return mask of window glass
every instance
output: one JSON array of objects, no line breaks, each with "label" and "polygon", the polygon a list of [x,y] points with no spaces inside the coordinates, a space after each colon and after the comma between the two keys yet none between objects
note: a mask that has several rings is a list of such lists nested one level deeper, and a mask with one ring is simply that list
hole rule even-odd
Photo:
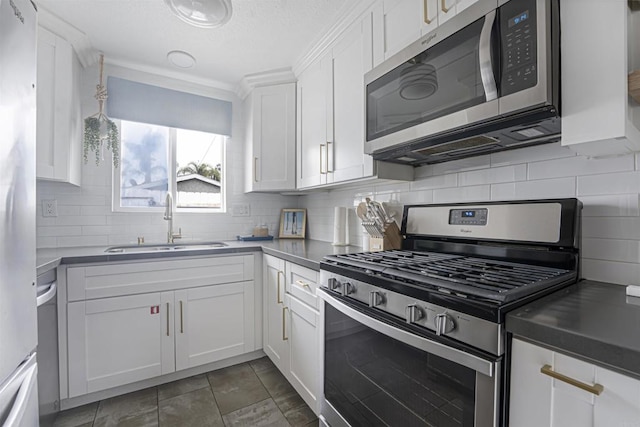
[{"label": "window glass", "polygon": [[167,191],[172,193],[176,208],[186,210],[224,210],[224,148],[226,136],[202,132],[171,128],[135,122],[121,121],[120,125],[121,139],[121,167],[115,170],[114,181],[114,209],[118,211],[144,211],[154,208],[158,210],[164,208]]},{"label": "window glass", "polygon": [[120,207],[150,207],[163,206],[166,194],[169,188],[168,183],[169,172],[168,167],[169,139],[169,128],[131,122],[121,121],[121,166],[119,170],[120,176]]},{"label": "window glass", "polygon": [[220,208],[222,204],[222,159],[224,136],[201,132],[177,129],[176,134],[176,153],[177,167],[176,190],[176,206],[182,208]]}]

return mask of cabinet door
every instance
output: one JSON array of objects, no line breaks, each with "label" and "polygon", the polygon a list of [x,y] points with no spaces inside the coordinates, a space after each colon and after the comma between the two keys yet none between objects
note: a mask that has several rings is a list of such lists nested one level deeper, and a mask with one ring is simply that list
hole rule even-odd
[{"label": "cabinet door", "polygon": [[318,399],[320,387],[320,363],[318,326],[319,313],[305,304],[293,297],[289,296],[288,301],[289,313],[290,311],[288,330],[290,346],[290,381],[304,400],[315,413],[319,414],[319,404]]},{"label": "cabinet door", "polygon": [[640,381],[603,368],[596,367],[596,382],[604,386],[604,392],[595,399],[594,416],[594,425],[600,427],[623,427],[636,425],[640,420]]},{"label": "cabinet door", "polygon": [[377,30],[382,31],[384,39],[384,59],[387,59],[419,38],[421,34],[421,27],[425,16],[423,12],[424,3],[427,8],[427,18],[433,26],[437,26],[437,0],[383,0],[383,17],[382,22],[383,28]]},{"label": "cabinet door", "polygon": [[299,77],[297,93],[297,176],[297,188],[303,188],[315,186],[326,183],[328,148],[327,125],[328,117],[327,112],[330,83],[330,57],[327,56],[310,65]]},{"label": "cabinet door", "polygon": [[295,129],[296,111],[295,98],[296,94],[295,83],[286,84],[256,88],[251,95],[252,121],[252,138],[251,145],[253,149],[251,187],[252,191],[295,190]]},{"label": "cabinet door", "polygon": [[175,291],[175,326],[176,370],[181,370],[213,362],[254,350],[253,281],[220,285],[208,286]]},{"label": "cabinet door", "polygon": [[369,12],[363,19],[353,24],[339,40],[332,51],[333,103],[332,101],[333,137],[329,143],[328,182],[336,183],[373,175],[373,161],[371,156],[364,154],[364,125],[365,121],[364,74],[373,67],[372,34],[372,16]]},{"label": "cabinet door", "polygon": [[263,344],[265,353],[282,372],[287,372],[289,368],[289,345],[285,335],[285,317],[286,311],[284,300],[286,291],[285,284],[285,261],[268,255],[263,255],[263,267],[264,305]]},{"label": "cabinet door", "polygon": [[81,117],[79,84],[80,64],[74,56],[71,43],[39,26],[38,32],[37,65],[37,116],[36,133],[37,159],[36,176],[43,179],[68,182],[80,186],[81,159],[80,161],[81,139],[83,122]]},{"label": "cabinet door", "polygon": [[162,292],[68,303],[68,325],[69,397],[74,397],[166,374],[175,371],[175,365],[173,322],[173,292]]},{"label": "cabinet door", "polygon": [[551,378],[540,374],[540,368],[545,365],[553,363],[553,352],[549,350],[519,340],[513,339],[511,366],[509,416],[510,425],[521,427],[537,427],[550,425],[551,417]]}]

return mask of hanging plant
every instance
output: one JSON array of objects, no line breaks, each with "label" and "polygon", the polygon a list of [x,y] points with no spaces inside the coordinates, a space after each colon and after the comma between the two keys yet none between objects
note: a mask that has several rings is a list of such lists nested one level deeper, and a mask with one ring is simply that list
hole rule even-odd
[{"label": "hanging plant", "polygon": [[105,148],[112,151],[113,164],[116,169],[119,165],[119,132],[115,123],[106,116],[103,112],[104,103],[108,97],[106,89],[103,84],[103,67],[104,57],[101,53],[100,58],[100,81],[96,88],[96,92],[95,97],[99,105],[99,112],[89,117],[84,120],[84,133],[83,154],[85,165],[88,161],[89,151],[95,152],[95,160],[97,166],[103,158],[103,152]]}]

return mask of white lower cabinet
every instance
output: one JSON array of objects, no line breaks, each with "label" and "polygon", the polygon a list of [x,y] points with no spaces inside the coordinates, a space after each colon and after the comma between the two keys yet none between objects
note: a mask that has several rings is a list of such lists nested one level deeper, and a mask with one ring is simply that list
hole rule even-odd
[{"label": "white lower cabinet", "polygon": [[[551,350],[534,345],[514,338],[512,350],[510,389],[509,425],[519,427],[540,426],[559,427],[570,426],[593,427],[624,427],[634,425],[640,420],[640,381]],[[577,381],[594,390],[588,391],[560,379],[555,379],[541,371],[545,366],[568,379]],[[601,386],[603,391],[598,395],[593,392]]]},{"label": "white lower cabinet", "polygon": [[254,335],[253,282],[243,282],[230,284],[195,288],[176,291],[174,308],[176,323],[175,328],[176,370],[186,369],[239,355],[253,350]]},{"label": "white lower cabinet", "polygon": [[[253,255],[161,261],[152,261],[72,267],[67,270],[66,306],[68,396],[62,398],[71,398],[136,382],[226,359],[256,350],[255,317],[255,290],[253,276]],[[155,286],[160,292],[143,292]],[[238,280],[225,284],[225,278]],[[91,295],[109,295],[91,299]],[[129,292],[133,295],[117,295]]]},{"label": "white lower cabinet", "polygon": [[173,307],[173,291],[73,302],[67,306],[69,347],[68,357],[69,367],[69,397],[74,397],[158,376],[175,371],[173,320],[172,312],[164,307]]},{"label": "white lower cabinet", "polygon": [[322,360],[319,350],[318,322],[319,314],[316,305],[315,289],[317,285],[318,272],[284,260],[265,254],[263,263],[265,292],[264,311],[264,351],[292,385],[311,409],[317,414],[319,413],[319,395],[321,391],[320,365]]}]

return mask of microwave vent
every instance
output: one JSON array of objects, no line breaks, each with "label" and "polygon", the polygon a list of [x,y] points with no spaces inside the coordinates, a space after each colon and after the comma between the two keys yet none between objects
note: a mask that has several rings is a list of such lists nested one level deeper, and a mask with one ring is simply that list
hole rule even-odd
[{"label": "microwave vent", "polygon": [[490,149],[492,150],[499,146],[497,138],[480,135],[464,139],[462,139],[413,151],[416,153],[425,156],[459,156],[463,154],[470,154],[474,152],[481,152]]}]

